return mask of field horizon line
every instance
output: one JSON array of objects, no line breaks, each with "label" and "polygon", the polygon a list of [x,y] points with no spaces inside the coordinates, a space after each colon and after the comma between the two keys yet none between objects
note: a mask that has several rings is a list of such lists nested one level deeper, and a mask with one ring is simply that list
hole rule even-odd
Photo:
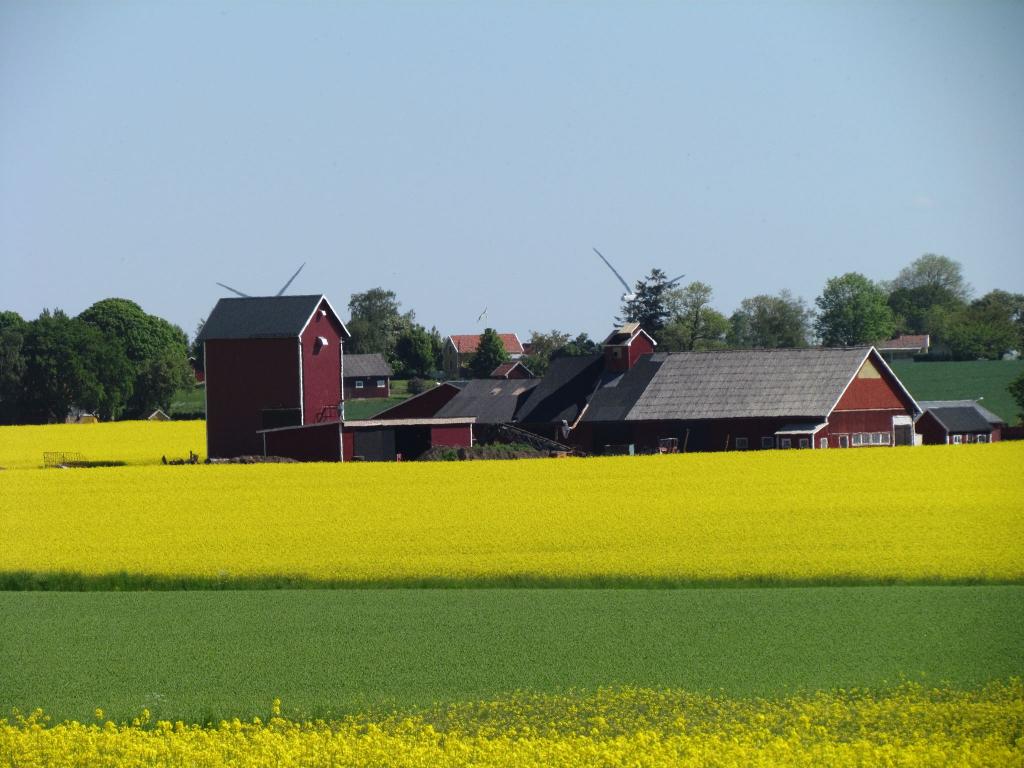
[{"label": "field horizon line", "polygon": [[411,576],[362,579],[325,578],[296,574],[273,574],[249,576],[218,575],[210,576],[117,572],[96,574],[62,571],[0,571],[0,592],[112,592],[306,590],[443,589],[650,589],[656,590],[903,586],[1024,586],[1024,574],[1011,577],[967,576],[868,576],[853,574],[801,577],[760,574],[739,577],[653,576],[649,577],[619,574],[603,574],[572,576],[554,576],[528,573],[472,576]]}]

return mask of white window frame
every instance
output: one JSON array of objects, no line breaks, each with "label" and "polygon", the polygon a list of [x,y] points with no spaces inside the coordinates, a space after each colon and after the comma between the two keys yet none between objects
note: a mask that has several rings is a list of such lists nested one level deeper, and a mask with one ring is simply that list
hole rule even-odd
[{"label": "white window frame", "polygon": [[791,438],[784,437],[779,439],[779,445],[780,449],[788,449],[792,447],[792,442]]},{"label": "white window frame", "polygon": [[378,379],[376,382],[376,388],[381,389],[386,388],[386,380],[384,379]]},{"label": "white window frame", "polygon": [[775,437],[761,437],[761,449],[775,449]]},{"label": "white window frame", "polygon": [[798,447],[802,449],[806,449],[810,447],[810,442],[809,438],[800,438],[798,441]]},{"label": "white window frame", "polygon": [[850,445],[849,435],[839,435],[839,448],[848,448]]},{"label": "white window frame", "polygon": [[860,447],[863,443],[863,437],[862,433],[852,433],[850,443],[854,447]]},{"label": "white window frame", "polygon": [[962,444],[962,436],[959,434],[955,434],[952,436],[952,440],[953,444],[958,444],[956,445]]},{"label": "white window frame", "polygon": [[881,433],[882,444],[887,446],[892,444],[892,435],[888,432]]},{"label": "white window frame", "polygon": [[358,389],[363,389],[364,387],[364,382],[361,380],[356,380],[355,384],[355,388]]},{"label": "white window frame", "polygon": [[744,437],[739,437],[735,439],[735,450],[748,450],[748,438]]},{"label": "white window frame", "polygon": [[819,448],[824,449],[829,448],[829,442],[828,437],[821,437],[819,440]]},{"label": "white window frame", "polygon": [[978,434],[976,437],[976,442],[981,443],[990,443],[989,435],[983,434]]}]

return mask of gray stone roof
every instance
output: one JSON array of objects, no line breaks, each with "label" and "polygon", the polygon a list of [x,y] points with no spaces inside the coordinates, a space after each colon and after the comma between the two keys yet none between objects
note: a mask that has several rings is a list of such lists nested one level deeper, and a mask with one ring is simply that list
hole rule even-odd
[{"label": "gray stone roof", "polygon": [[380,353],[370,353],[368,354],[344,354],[343,359],[343,378],[361,377],[359,378],[386,377],[394,376],[393,370]]},{"label": "gray stone roof", "polygon": [[968,400],[921,400],[917,402],[923,409],[928,410],[939,408],[969,407],[975,409],[989,424],[996,425],[1002,425],[1006,424],[1004,419],[980,405],[977,401],[966,399]]},{"label": "gray stone roof", "polygon": [[464,388],[435,414],[435,418],[450,418],[475,417],[477,422],[483,424],[499,424],[512,422],[517,410],[524,403],[530,392],[541,380],[535,379],[506,380],[502,379],[479,379],[467,382]]},{"label": "gray stone roof", "polygon": [[199,341],[235,339],[282,338],[298,337],[305,325],[324,297],[320,295],[302,295],[298,296],[231,298],[221,298],[211,312],[198,337]]},{"label": "gray stone roof", "polygon": [[826,417],[869,352],[870,347],[835,348],[748,350],[654,354],[651,360],[661,364],[626,416],[626,420],[682,420],[766,417]]},{"label": "gray stone roof", "polygon": [[948,433],[958,433],[991,432],[992,426],[989,421],[971,404],[945,407],[927,407],[927,412],[931,414]]}]

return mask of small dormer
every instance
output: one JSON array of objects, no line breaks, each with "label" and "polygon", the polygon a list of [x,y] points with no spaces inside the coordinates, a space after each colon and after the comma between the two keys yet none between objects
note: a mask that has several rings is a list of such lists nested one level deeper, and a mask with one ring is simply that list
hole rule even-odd
[{"label": "small dormer", "polygon": [[641,356],[653,353],[657,342],[636,322],[625,324],[610,334],[602,344],[602,348],[606,370],[614,372],[623,372],[633,367]]}]

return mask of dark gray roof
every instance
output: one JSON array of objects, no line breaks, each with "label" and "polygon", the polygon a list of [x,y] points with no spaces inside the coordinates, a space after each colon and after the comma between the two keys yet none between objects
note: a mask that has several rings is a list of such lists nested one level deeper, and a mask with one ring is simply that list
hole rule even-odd
[{"label": "dark gray roof", "polygon": [[992,428],[987,419],[983,417],[973,405],[959,406],[932,408],[926,409],[949,433],[990,432]]},{"label": "dark gray roof", "polygon": [[970,407],[975,409],[989,424],[996,425],[1002,425],[1006,424],[1005,420],[996,414],[985,408],[975,401],[969,400],[919,400],[918,403],[923,409],[927,410],[937,408],[964,407]]},{"label": "dark gray roof", "polygon": [[652,359],[661,365],[625,417],[628,420],[684,420],[763,417],[825,417],[830,412],[871,347],[744,350],[713,352],[689,352],[653,355]]},{"label": "dark gray roof", "polygon": [[435,414],[436,418],[476,417],[477,423],[488,424],[511,423],[532,388],[537,386],[540,380],[536,379],[506,380],[502,379],[481,379],[468,381],[462,390]]},{"label": "dark gray roof", "polygon": [[603,372],[598,390],[591,399],[582,421],[620,421],[625,419],[654,379],[666,356],[665,354],[642,356],[635,365],[627,371],[622,373]]},{"label": "dark gray roof", "polygon": [[555,358],[551,361],[548,370],[538,386],[531,391],[518,414],[518,421],[525,424],[559,423],[564,419],[571,424],[575,421],[583,407],[587,404],[599,385],[604,366],[602,354],[580,356]]},{"label": "dark gray roof", "polygon": [[199,341],[230,339],[281,338],[298,337],[315,310],[324,297],[319,295],[235,298],[223,298],[218,301],[204,325],[198,337]]},{"label": "dark gray roof", "polygon": [[344,378],[357,377],[390,377],[394,375],[390,366],[380,353],[370,353],[368,354],[344,354],[343,359],[343,374]]}]

